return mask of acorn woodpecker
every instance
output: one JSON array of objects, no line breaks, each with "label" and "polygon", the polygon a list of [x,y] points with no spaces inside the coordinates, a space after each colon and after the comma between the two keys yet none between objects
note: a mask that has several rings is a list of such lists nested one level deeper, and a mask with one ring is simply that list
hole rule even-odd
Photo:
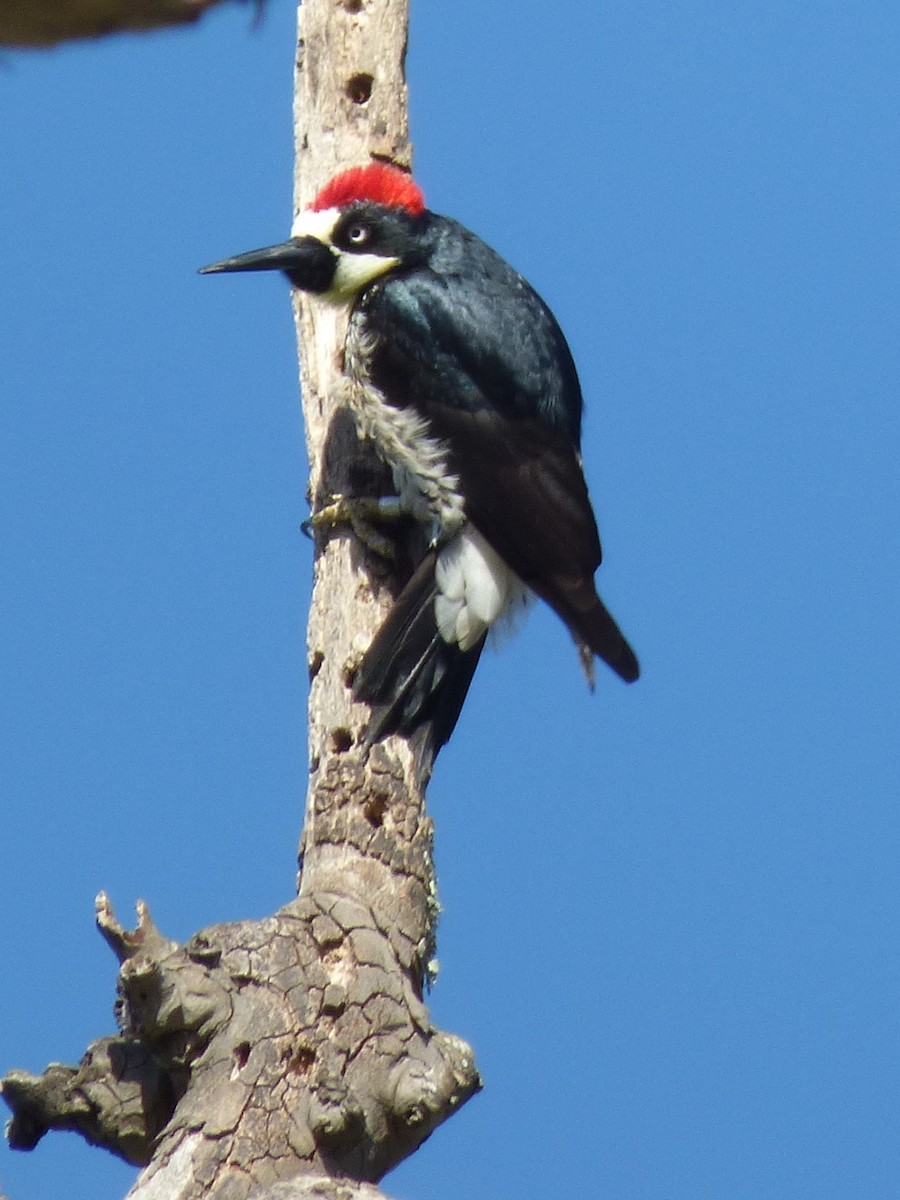
[{"label": "acorn woodpecker", "polygon": [[280,269],[293,287],[350,310],[344,358],[348,402],[362,437],[370,438],[393,474],[402,507],[426,527],[429,547],[364,656],[355,679],[354,696],[372,706],[366,745],[391,732],[420,736],[425,771],[456,724],[488,631],[500,618],[533,593],[547,602],[563,620],[575,641],[591,687],[595,654],[628,683],[638,678],[638,660],[596,592],[593,576],[602,559],[599,535],[580,464],[582,395],[571,352],[553,314],[527,282],[479,238],[455,221],[427,210],[422,193],[406,173],[380,162],[342,172],[328,183],[294,222],[290,241],[210,264],[202,273]]}]

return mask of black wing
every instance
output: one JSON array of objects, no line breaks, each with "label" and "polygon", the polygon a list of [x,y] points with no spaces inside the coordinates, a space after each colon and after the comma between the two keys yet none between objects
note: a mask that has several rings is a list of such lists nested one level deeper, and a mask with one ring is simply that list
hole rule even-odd
[{"label": "black wing", "polygon": [[[375,287],[364,300],[369,328],[379,336],[372,366],[373,380],[391,404],[418,410],[449,449],[449,466],[459,478],[469,518],[519,577],[558,612],[578,640],[600,655],[627,680],[638,677],[637,660],[597,596],[592,579],[601,558],[600,541],[578,455],[582,397],[571,353],[554,316],[529,285],[480,240],[444,218],[436,218],[446,229],[445,243],[434,256],[434,270],[395,276]],[[465,260],[467,275],[453,270],[454,255]]]}]

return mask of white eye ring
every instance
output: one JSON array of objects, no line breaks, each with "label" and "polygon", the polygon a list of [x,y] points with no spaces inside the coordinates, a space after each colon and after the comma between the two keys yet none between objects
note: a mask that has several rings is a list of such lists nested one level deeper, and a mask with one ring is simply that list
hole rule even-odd
[{"label": "white eye ring", "polygon": [[363,245],[369,238],[370,232],[367,226],[361,223],[350,225],[347,231],[347,239],[350,244],[356,246]]}]

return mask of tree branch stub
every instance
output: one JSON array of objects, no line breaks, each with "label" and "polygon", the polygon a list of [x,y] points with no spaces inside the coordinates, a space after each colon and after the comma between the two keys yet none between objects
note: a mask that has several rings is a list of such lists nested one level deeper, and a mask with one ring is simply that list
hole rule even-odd
[{"label": "tree branch stub", "polygon": [[43,48],[67,41],[103,37],[112,34],[145,32],[163,27],[196,22],[217,0],[55,0],[54,4],[43,0],[17,0],[0,6],[0,45],[17,48]]}]

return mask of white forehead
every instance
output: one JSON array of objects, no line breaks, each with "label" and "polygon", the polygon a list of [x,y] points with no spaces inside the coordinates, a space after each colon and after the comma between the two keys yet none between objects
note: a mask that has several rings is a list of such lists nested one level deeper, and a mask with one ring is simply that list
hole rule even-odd
[{"label": "white forehead", "polygon": [[332,234],[342,212],[339,208],[333,207],[321,211],[305,210],[299,213],[292,224],[291,237],[296,238],[311,236],[327,244],[332,241]]}]

